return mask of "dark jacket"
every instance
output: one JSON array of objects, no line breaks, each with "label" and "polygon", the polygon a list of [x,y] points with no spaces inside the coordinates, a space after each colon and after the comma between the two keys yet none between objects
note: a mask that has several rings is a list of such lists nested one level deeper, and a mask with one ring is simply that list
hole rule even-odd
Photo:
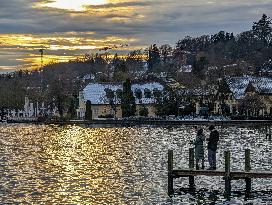
[{"label": "dark jacket", "polygon": [[195,150],[195,159],[204,159],[204,150],[203,143],[205,140],[205,136],[203,135],[197,135],[196,138],[195,142],[194,140]]},{"label": "dark jacket", "polygon": [[217,130],[213,130],[210,134],[210,136],[208,140],[207,138],[208,144],[208,149],[213,150],[211,151],[215,151],[217,150],[217,146],[219,139],[219,134]]}]

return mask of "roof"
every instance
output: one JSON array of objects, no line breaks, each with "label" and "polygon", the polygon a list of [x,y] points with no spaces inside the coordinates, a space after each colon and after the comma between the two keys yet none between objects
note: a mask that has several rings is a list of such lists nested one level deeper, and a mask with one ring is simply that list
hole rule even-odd
[{"label": "roof", "polygon": [[249,85],[254,87],[258,93],[263,94],[272,94],[272,78],[270,77],[234,77],[226,79],[226,81],[228,84],[230,89],[234,95],[235,98],[237,99],[241,99],[245,96],[246,92],[246,90]]},{"label": "roof", "polygon": [[265,67],[263,68],[262,69],[261,67],[260,72],[265,73],[272,73],[272,67]]},{"label": "roof", "polygon": [[[114,99],[117,104],[121,102],[120,101],[117,97],[116,92],[118,89],[123,89],[122,83],[90,83],[84,88],[83,93],[84,100],[90,100],[92,104],[96,105],[109,104],[109,100],[106,96],[106,91],[104,90],[110,89],[114,91],[115,99]],[[152,83],[136,84],[132,84],[132,90],[135,97],[135,91],[139,89],[142,91],[142,100],[141,98],[142,103],[139,102],[139,99],[135,98],[136,102],[136,104],[151,104],[155,102],[155,100],[153,94],[153,89],[157,89],[161,91],[165,88],[159,83],[155,82],[150,82]],[[146,98],[144,94],[145,89],[147,89],[151,91],[151,98]]]},{"label": "roof", "polygon": [[192,96],[190,97],[195,96],[193,97],[202,96],[208,96],[212,94],[212,90],[206,90],[202,88],[196,88],[194,89],[180,89],[178,92],[179,95],[182,96]]},{"label": "roof", "polygon": [[264,66],[258,69],[260,71],[258,72],[268,73],[272,73],[272,59],[271,59],[263,65]]},{"label": "roof", "polygon": [[179,72],[187,73],[191,73],[193,70],[193,69],[192,65],[184,65],[180,67]]}]

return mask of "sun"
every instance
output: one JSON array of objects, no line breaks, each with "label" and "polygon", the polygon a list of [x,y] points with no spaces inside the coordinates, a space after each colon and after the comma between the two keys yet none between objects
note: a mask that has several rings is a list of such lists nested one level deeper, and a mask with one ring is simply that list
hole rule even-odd
[{"label": "sun", "polygon": [[68,10],[83,11],[86,9],[83,7],[90,5],[103,5],[108,3],[110,1],[108,0],[55,0],[54,2],[48,3],[43,6],[45,6],[55,8],[63,9]]}]

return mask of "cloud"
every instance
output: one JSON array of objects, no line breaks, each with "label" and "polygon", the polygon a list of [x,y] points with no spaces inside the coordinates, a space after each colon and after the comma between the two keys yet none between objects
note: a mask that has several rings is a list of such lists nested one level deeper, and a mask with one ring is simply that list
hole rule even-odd
[{"label": "cloud", "polygon": [[[25,63],[21,59],[28,58],[31,53],[43,45],[47,46],[51,45],[48,51],[55,56],[62,55],[69,52],[69,56],[75,56],[83,53],[90,48],[122,43],[128,43],[134,48],[145,47],[152,43],[162,44],[165,43],[173,44],[179,39],[187,35],[196,36],[204,34],[211,34],[221,30],[225,30],[236,33],[250,29],[253,21],[257,21],[263,13],[269,14],[272,8],[272,2],[269,0],[261,0],[257,1],[249,0],[240,1],[226,0],[111,0],[107,3],[102,5],[85,5],[84,10],[76,11],[65,9],[45,7],[51,2],[55,0],[10,0],[8,1],[1,1],[0,14],[0,36],[15,34],[20,36],[25,36],[29,35],[33,38],[28,41],[13,41],[13,45],[7,45],[12,38],[0,39],[0,66],[19,64]],[[13,54],[9,56],[10,60],[3,57],[5,52],[10,52],[11,50]],[[73,41],[72,38],[78,38],[78,41]]]}]

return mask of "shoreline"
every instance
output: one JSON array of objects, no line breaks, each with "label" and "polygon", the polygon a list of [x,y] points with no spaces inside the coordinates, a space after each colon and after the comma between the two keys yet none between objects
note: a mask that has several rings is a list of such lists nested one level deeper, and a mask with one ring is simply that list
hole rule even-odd
[{"label": "shoreline", "polygon": [[9,120],[5,122],[0,123],[1,124],[46,124],[67,125],[109,125],[130,126],[145,125],[166,126],[188,125],[193,125],[197,124],[202,125],[212,125],[210,124],[217,125],[248,125],[252,124],[257,125],[272,125],[272,120],[226,120],[222,121],[218,120],[152,120],[136,119],[116,120],[110,119],[112,120],[94,120],[90,121],[82,120],[58,121],[47,121],[43,122],[30,120]]}]

